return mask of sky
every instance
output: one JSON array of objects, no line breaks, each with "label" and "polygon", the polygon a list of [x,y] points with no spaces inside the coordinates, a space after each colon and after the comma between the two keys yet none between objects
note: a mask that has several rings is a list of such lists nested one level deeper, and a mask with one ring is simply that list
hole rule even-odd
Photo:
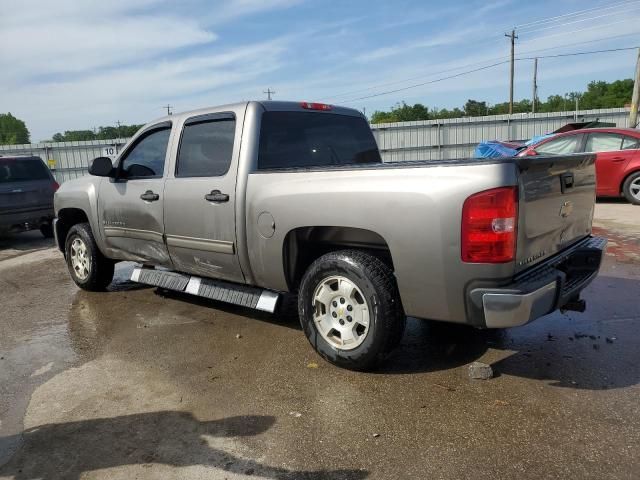
[{"label": "sky", "polygon": [[[516,58],[640,46],[640,0],[557,0],[553,1],[491,0],[444,1],[420,0],[141,0],[0,0],[0,112],[10,112],[27,123],[33,141],[49,140],[54,133],[116,124],[146,123],[166,113],[163,105],[171,104],[175,112],[245,100],[266,99],[265,89],[275,90],[274,99],[317,101],[344,105],[367,111],[385,110],[402,101],[441,108],[461,107],[469,98],[497,103],[509,100],[509,63],[444,80],[440,79],[508,60],[510,44],[504,34],[516,26]],[[539,97],[585,89],[588,81],[632,78],[638,51],[627,50],[590,55],[539,59],[538,73]],[[531,98],[533,61],[525,59],[516,61],[515,99]]]}]

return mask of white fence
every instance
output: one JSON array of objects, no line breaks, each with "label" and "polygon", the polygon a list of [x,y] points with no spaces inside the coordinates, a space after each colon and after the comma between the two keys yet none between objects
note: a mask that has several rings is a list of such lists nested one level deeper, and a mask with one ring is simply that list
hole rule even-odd
[{"label": "white fence", "polygon": [[[475,117],[381,124],[371,125],[384,161],[430,160],[471,157],[477,144],[484,140],[525,140],[534,136],[550,132],[575,121],[599,121],[612,123],[620,127],[628,126],[629,110],[622,108],[571,112],[561,112],[534,114],[521,114]],[[99,156],[108,156],[115,155],[128,139],[116,139],[82,142],[41,143],[24,145],[0,146],[0,155],[36,155],[47,161],[57,180],[61,183],[69,179],[85,175],[90,161]]]}]

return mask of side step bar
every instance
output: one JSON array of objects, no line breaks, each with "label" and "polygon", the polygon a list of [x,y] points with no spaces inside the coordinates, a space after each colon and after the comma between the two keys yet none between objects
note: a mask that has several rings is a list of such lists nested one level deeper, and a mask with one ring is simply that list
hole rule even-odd
[{"label": "side step bar", "polygon": [[278,293],[251,286],[237,284],[220,280],[208,279],[166,270],[158,270],[150,268],[137,267],[132,271],[131,281],[194,295],[271,313],[275,311],[279,297]]}]

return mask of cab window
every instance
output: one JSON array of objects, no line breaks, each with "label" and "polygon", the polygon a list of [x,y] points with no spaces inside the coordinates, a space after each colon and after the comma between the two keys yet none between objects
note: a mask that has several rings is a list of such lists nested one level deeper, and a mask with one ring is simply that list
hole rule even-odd
[{"label": "cab window", "polygon": [[570,136],[566,136],[553,139],[535,148],[535,151],[540,154],[554,155],[567,154],[575,153],[578,143],[579,137],[578,135],[572,135]]},{"label": "cab window", "polygon": [[157,178],[163,176],[164,166],[171,127],[167,126],[152,130],[142,136],[137,140],[135,145],[126,152],[120,163],[120,170],[124,178],[130,179],[143,178]]}]

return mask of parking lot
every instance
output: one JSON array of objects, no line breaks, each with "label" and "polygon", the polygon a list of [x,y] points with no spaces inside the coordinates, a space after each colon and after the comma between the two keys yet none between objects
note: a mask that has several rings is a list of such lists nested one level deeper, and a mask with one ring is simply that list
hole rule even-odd
[{"label": "parking lot", "polygon": [[[0,239],[0,478],[26,479],[241,478],[311,479],[410,478],[637,478],[640,471],[640,332],[636,326],[640,320],[640,207],[613,201],[596,205],[595,232],[609,238],[609,249],[599,278],[585,291],[586,313],[554,313],[530,325],[506,331],[480,331],[410,319],[402,344],[382,369],[372,374],[341,370],[322,361],[308,344],[296,321],[144,287],[127,281],[132,264],[119,264],[115,282],[107,293],[82,292],[71,282],[60,253],[36,232]],[[469,380],[466,366],[476,360],[492,364],[496,377],[487,381]]]}]

